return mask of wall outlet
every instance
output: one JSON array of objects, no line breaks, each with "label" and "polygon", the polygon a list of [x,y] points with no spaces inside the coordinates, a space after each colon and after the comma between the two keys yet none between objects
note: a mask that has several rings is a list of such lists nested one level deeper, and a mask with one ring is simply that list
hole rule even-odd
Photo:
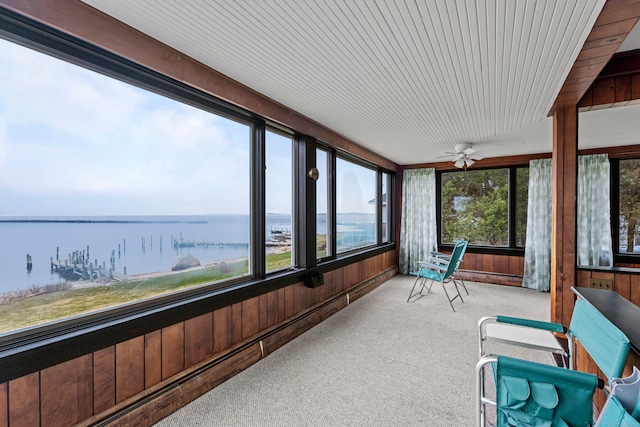
[{"label": "wall outlet", "polygon": [[609,290],[613,290],[613,280],[611,279],[595,278],[589,278],[588,288],[592,288]]}]

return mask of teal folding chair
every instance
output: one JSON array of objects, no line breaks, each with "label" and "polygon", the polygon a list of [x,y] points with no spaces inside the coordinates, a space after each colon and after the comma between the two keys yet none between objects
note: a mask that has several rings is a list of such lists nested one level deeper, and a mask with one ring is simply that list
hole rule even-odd
[{"label": "teal folding chair", "polygon": [[640,427],[640,422],[630,414],[615,395],[610,395],[607,400],[596,422],[594,427]]},{"label": "teal folding chair", "polygon": [[[468,237],[462,237],[457,239],[456,243],[464,242],[465,243],[464,247],[456,264],[454,273],[459,280],[466,294],[469,295],[466,285],[459,271],[460,266],[464,260],[464,255],[466,251],[469,241]],[[431,251],[430,254],[431,257],[448,261],[452,255],[436,251]]]},{"label": "teal folding chair", "polygon": [[[586,301],[579,299],[575,303],[571,321],[568,330],[560,324],[506,316],[484,317],[478,322],[479,348],[480,358],[485,355],[485,342],[491,340],[507,344],[516,345],[536,350],[541,350],[562,355],[564,366],[569,369],[574,368],[573,340],[577,339],[593,359],[604,374],[609,380],[621,377],[631,344],[625,334],[606,318],[594,307]],[[560,341],[556,335],[564,335],[567,340],[567,349]]]},{"label": "teal folding chair", "polygon": [[[591,426],[593,422],[593,396],[596,389],[602,387],[604,382],[591,374],[504,356],[486,356],[481,358],[476,367],[476,427],[485,427],[487,422],[486,411],[488,405],[494,405],[496,412],[496,427],[582,427]],[[495,378],[495,397],[485,396],[484,373],[486,366],[492,366]]]},{"label": "teal folding chair", "polygon": [[[632,374],[624,378],[615,378],[610,381],[610,388],[611,392],[608,398],[615,398],[616,402],[611,402],[607,401],[603,409],[603,413],[607,412],[606,408],[610,405],[615,407],[609,410],[612,414],[606,417],[606,423],[596,424],[603,427],[611,425],[614,426],[622,425],[627,426],[640,426],[640,396],[640,371],[634,365]],[[614,424],[615,419],[624,421],[624,424]],[[632,419],[636,422],[634,425]]]},{"label": "teal folding chair", "polygon": [[[418,261],[419,271],[409,273],[417,276],[407,301],[414,299],[414,301],[423,296],[423,292],[429,279],[431,282],[426,293],[431,293],[431,288],[435,282],[440,282],[453,311],[456,312],[452,302],[458,297],[464,303],[456,281],[453,275],[461,254],[466,246],[466,242],[457,242],[449,260],[438,259],[432,256],[428,261]],[[456,294],[451,298],[444,284],[452,283],[455,289]],[[415,293],[418,283],[420,283],[419,291]]]}]

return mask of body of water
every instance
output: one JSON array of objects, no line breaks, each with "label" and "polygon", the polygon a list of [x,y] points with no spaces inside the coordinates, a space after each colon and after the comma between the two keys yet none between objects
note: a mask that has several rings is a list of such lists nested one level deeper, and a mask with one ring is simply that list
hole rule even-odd
[{"label": "body of water", "polygon": [[[88,260],[101,266],[105,264],[109,269],[112,253],[115,259],[115,271],[121,273],[125,271],[130,275],[171,270],[172,263],[179,255],[190,253],[202,263],[248,257],[249,219],[248,215],[207,215],[203,216],[134,216],[112,217],[56,217],[52,218],[8,217],[0,218],[0,268],[2,272],[0,283],[0,293],[31,288],[35,286],[65,282],[58,274],[51,271],[51,258],[68,259],[70,253],[89,250]],[[271,227],[291,229],[291,215],[269,215],[267,222],[267,239],[270,239]],[[217,246],[173,247],[175,242],[212,242],[238,244],[238,246]],[[27,253],[32,257],[32,270],[27,270]]]},{"label": "body of water", "polygon": [[[249,215],[205,215],[193,216],[48,217],[0,217],[0,293],[27,289],[38,286],[65,282],[57,273],[51,271],[51,259],[69,259],[70,253],[90,250],[87,259],[92,263],[110,268],[112,254],[116,272],[131,275],[155,272],[170,271],[174,260],[182,254],[189,253],[203,263],[249,257]],[[366,214],[338,214],[338,252],[372,244],[375,240],[375,216]],[[291,230],[291,216],[282,214],[268,214],[266,224],[266,240],[271,240],[271,230]],[[222,246],[215,245],[187,247],[174,247],[174,242],[199,242],[239,244]],[[326,233],[326,218],[319,214],[317,226],[319,235]],[[32,269],[27,269],[27,254],[32,258]]]}]

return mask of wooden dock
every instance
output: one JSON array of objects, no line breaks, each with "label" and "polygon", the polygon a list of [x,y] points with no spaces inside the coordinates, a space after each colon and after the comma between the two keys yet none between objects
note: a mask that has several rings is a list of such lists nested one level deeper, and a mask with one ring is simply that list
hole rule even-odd
[{"label": "wooden dock", "polygon": [[66,280],[111,280],[122,281],[126,280],[126,275],[115,272],[113,268],[108,268],[105,266],[97,266],[92,263],[81,263],[69,262],[69,260],[55,260],[51,259],[51,271],[56,273]]}]

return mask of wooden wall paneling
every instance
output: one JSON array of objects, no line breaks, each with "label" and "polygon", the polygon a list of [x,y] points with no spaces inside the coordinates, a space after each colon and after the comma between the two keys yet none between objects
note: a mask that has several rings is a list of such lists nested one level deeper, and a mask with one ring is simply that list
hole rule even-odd
[{"label": "wooden wall paneling", "polygon": [[8,383],[9,423],[10,427],[31,427],[40,425],[40,372],[27,375],[11,381]]},{"label": "wooden wall paneling", "polygon": [[591,271],[579,270],[576,275],[576,286],[579,287],[588,287],[588,283],[589,279],[591,276]]},{"label": "wooden wall paneling", "polygon": [[629,74],[615,77],[615,101],[612,107],[618,107],[627,105],[631,99],[631,76]]},{"label": "wooden wall paneling", "polygon": [[482,271],[489,272],[494,272],[495,270],[495,255],[486,254],[482,254]]},{"label": "wooden wall paneling", "polygon": [[326,273],[324,278],[325,282],[325,286],[327,286],[327,294],[329,298],[337,294],[337,285],[339,278],[340,270],[333,270]]},{"label": "wooden wall paneling", "polygon": [[42,427],[68,425],[73,425],[93,415],[93,356],[89,354],[40,371],[40,386],[40,418]]},{"label": "wooden wall paneling", "polygon": [[624,274],[616,273],[614,280],[614,290],[619,294],[628,300],[631,300],[631,279],[629,274]]},{"label": "wooden wall paneling", "polygon": [[464,265],[463,269],[470,270],[478,270],[478,262],[479,258],[481,261],[481,254],[473,253],[465,253],[464,258],[463,265],[462,263],[461,267]]},{"label": "wooden wall paneling", "polygon": [[331,277],[329,273],[324,273],[323,278],[324,284],[320,287],[321,289],[319,296],[319,299],[318,303],[328,300],[333,294],[333,292],[331,284],[329,281],[330,277]]},{"label": "wooden wall paneling", "polygon": [[347,290],[350,286],[351,281],[353,277],[352,267],[350,266],[345,266],[340,268],[341,276],[340,274],[339,283],[339,291],[337,292],[342,292]]},{"label": "wooden wall paneling", "polygon": [[307,308],[307,289],[303,282],[299,282],[290,286],[293,288],[293,310],[295,315],[303,311]]},{"label": "wooden wall paneling", "polygon": [[593,104],[593,91],[591,87],[589,87],[582,97],[577,106],[578,107],[580,112],[589,111],[591,108]]},{"label": "wooden wall paneling", "polygon": [[635,305],[640,306],[640,275],[632,275],[631,278],[631,285],[630,283],[631,288],[630,293],[631,297],[630,299]]},{"label": "wooden wall paneling", "polygon": [[494,258],[494,272],[498,273],[509,274],[509,261],[508,256],[504,255],[495,255]]},{"label": "wooden wall paneling", "polygon": [[284,288],[285,292],[285,319],[292,317],[295,313],[295,292],[294,285],[291,285]]},{"label": "wooden wall paneling", "polygon": [[523,273],[521,273],[521,269],[520,264],[524,264],[524,259],[523,257],[515,256],[510,256],[509,259],[509,274],[518,275],[523,275]]},{"label": "wooden wall paneling", "polygon": [[0,427],[8,427],[9,417],[8,390],[8,384],[3,382],[0,386]]},{"label": "wooden wall paneling", "polygon": [[99,413],[115,405],[116,401],[116,396],[115,392],[116,388],[115,353],[115,346],[111,346],[97,351],[93,353],[93,410],[95,414]]},{"label": "wooden wall paneling", "polygon": [[162,334],[160,330],[146,334],[144,337],[144,366],[145,388],[149,388],[158,383],[162,380],[162,362],[161,358],[162,344]]},{"label": "wooden wall paneling", "polygon": [[197,317],[184,321],[184,327],[185,367],[190,367],[204,360],[213,355],[213,313],[206,313]]},{"label": "wooden wall paneling", "polygon": [[278,311],[277,314],[277,323],[283,322],[286,318],[286,288],[281,288],[277,290]]},{"label": "wooden wall paneling", "polygon": [[630,76],[631,82],[631,99],[632,101],[628,104],[634,104],[640,102],[640,73],[635,73]]},{"label": "wooden wall paneling", "polygon": [[336,293],[339,293],[344,291],[347,287],[347,283],[349,276],[349,271],[347,267],[345,266],[335,270],[336,274]]},{"label": "wooden wall paneling", "polygon": [[213,316],[214,334],[213,338],[214,344],[214,354],[216,354],[226,350],[232,346],[232,311],[231,306],[218,309],[213,312]]},{"label": "wooden wall paneling", "polygon": [[242,335],[242,302],[238,302],[231,306],[231,342],[233,346],[241,342],[243,338]]},{"label": "wooden wall paneling", "polygon": [[592,86],[593,90],[593,105],[592,109],[607,108],[611,107],[615,102],[615,77],[610,77],[608,78],[603,78],[595,80]]},{"label": "wooden wall paneling", "polygon": [[144,390],[145,384],[145,380],[144,376],[145,344],[144,336],[140,336],[115,345],[115,349],[116,397],[116,404]]},{"label": "wooden wall paneling", "polygon": [[305,306],[307,307],[311,307],[315,305],[319,300],[320,302],[320,294],[324,285],[314,288],[309,288],[305,286]]},{"label": "wooden wall paneling", "polygon": [[484,262],[485,254],[479,253],[477,254],[476,255],[476,261],[475,270],[478,271],[483,271],[484,267],[483,268]]},{"label": "wooden wall paneling", "polygon": [[255,297],[246,300],[241,303],[241,335],[243,341],[259,333],[260,329],[260,311],[259,297]]},{"label": "wooden wall paneling", "polygon": [[274,290],[260,296],[260,329],[264,330],[273,326],[278,323],[278,291]]},{"label": "wooden wall paneling", "polygon": [[162,393],[146,404],[134,407],[119,416],[115,424],[120,427],[130,427],[149,426],[154,424],[225,381],[259,361],[261,357],[260,344],[255,344],[240,352],[232,355],[211,368],[199,372],[195,378],[170,389],[166,393]]},{"label": "wooden wall paneling", "polygon": [[162,329],[162,342],[161,346],[162,350],[161,354],[162,366],[162,380],[166,379],[176,374],[184,369],[184,356],[185,352],[184,345],[184,322],[179,323]]}]

